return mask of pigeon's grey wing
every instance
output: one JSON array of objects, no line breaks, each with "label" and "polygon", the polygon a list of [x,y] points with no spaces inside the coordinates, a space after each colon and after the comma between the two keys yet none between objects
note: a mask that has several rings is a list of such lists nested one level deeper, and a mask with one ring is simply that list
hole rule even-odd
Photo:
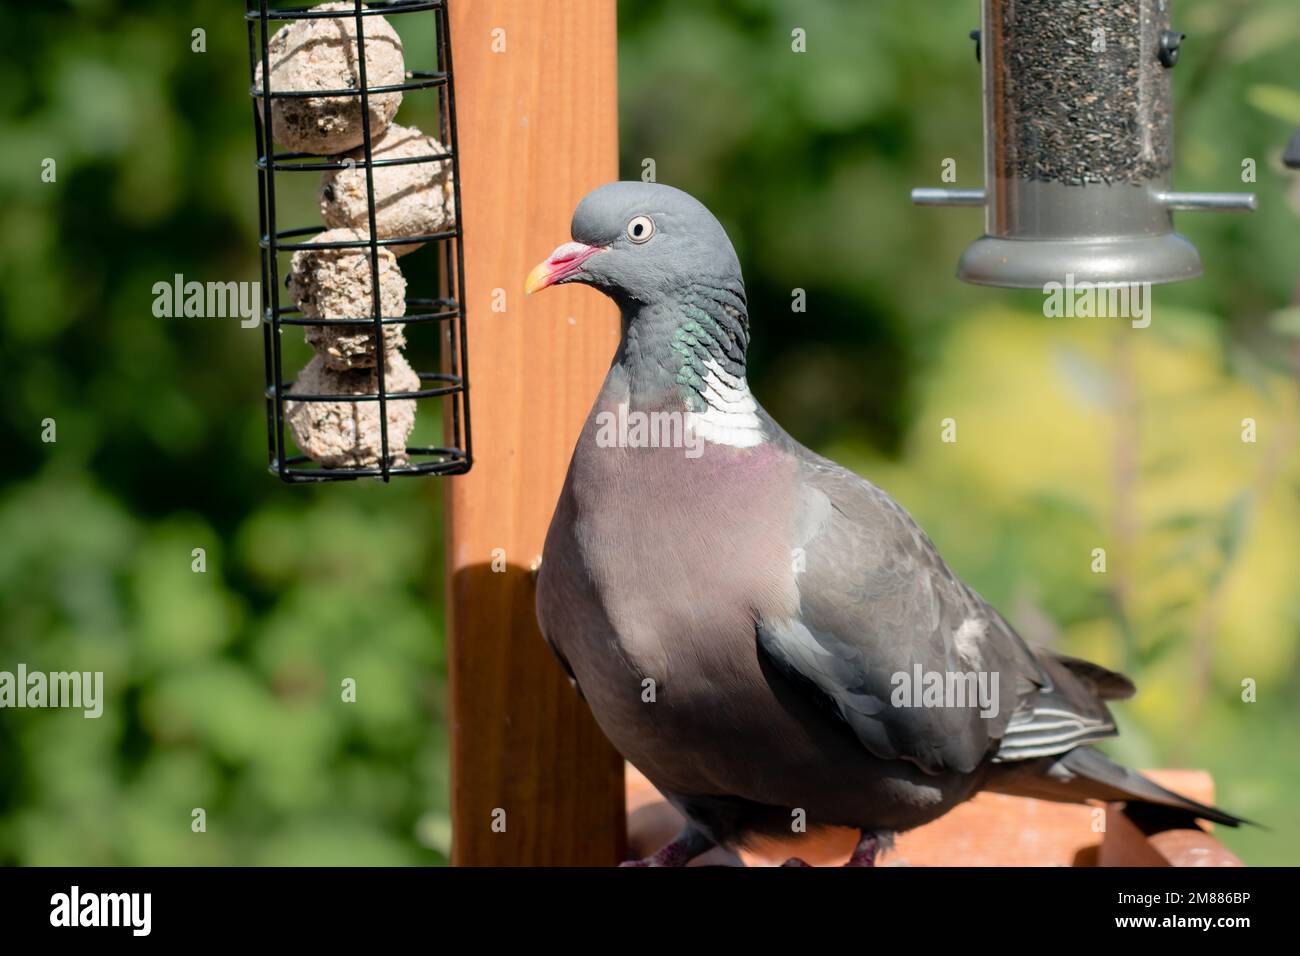
[{"label": "pigeon's grey wing", "polygon": [[[1053,658],[1040,659],[993,608],[954,576],[916,522],[882,490],[836,464],[794,445],[805,466],[799,496],[796,553],[799,612],[790,619],[758,622],[759,647],[780,670],[815,692],[850,726],[866,748],[881,758],[909,760],[928,772],[970,772],[987,760],[1015,760],[1063,750],[1114,733],[1114,724],[1089,683]],[[923,693],[925,682],[936,682],[943,693],[937,704]]]},{"label": "pigeon's grey wing", "polygon": [[572,667],[553,639],[548,634],[543,627],[542,635],[555,658],[563,670],[579,697],[585,699]]},{"label": "pigeon's grey wing", "polygon": [[544,639],[572,685],[582,697],[573,669],[551,635],[557,616],[553,609],[555,603],[551,600],[552,590],[539,587],[536,598],[536,611],[540,629]]},{"label": "pigeon's grey wing", "polygon": [[548,532],[544,548],[545,559],[538,570],[536,584],[535,610],[540,630],[548,646],[580,697],[584,696],[573,669],[558,645],[554,636],[561,628],[577,626],[572,617],[574,609],[583,606],[580,597],[573,592],[573,583],[580,572],[580,562],[575,555],[571,532],[569,487],[567,479],[557,505],[557,514]]}]

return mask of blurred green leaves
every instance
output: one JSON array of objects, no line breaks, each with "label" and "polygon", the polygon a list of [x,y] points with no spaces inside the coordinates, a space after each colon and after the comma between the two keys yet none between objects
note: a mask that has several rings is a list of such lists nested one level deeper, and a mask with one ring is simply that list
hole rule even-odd
[{"label": "blurred green leaves", "polygon": [[[232,553],[251,583],[236,591],[225,576],[221,537],[195,514],[143,523],[83,484],[42,475],[9,489],[0,510],[0,576],[6,600],[2,647],[6,665],[104,670],[107,706],[99,721],[55,711],[6,711],[0,724],[0,753],[11,772],[0,778],[0,857],[8,862],[47,863],[410,863],[440,859],[417,843],[416,824],[427,832],[445,831],[445,765],[439,619],[425,592],[433,586],[437,532],[427,519],[403,520],[400,507],[372,516],[365,496],[275,506],[248,519],[231,537]],[[190,833],[190,813],[197,806],[208,813],[207,833]],[[395,496],[427,516],[428,504],[418,493]],[[191,570],[196,546],[206,548],[206,571]],[[355,680],[356,702],[343,702],[343,679]],[[49,839],[51,826],[69,839]]]},{"label": "blurred green leaves", "polygon": [[1293,123],[1300,123],[1300,92],[1290,88],[1265,84],[1260,84],[1250,88],[1247,94],[1248,102],[1258,110],[1283,121]]}]

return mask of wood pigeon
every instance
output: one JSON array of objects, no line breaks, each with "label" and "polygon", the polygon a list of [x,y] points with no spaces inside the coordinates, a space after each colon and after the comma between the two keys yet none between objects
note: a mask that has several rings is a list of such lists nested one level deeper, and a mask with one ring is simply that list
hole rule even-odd
[{"label": "wood pigeon", "polygon": [[587,194],[572,217],[572,241],[557,248],[527,279],[526,290],[583,282],[610,296],[621,308],[622,335],[612,364],[579,439],[548,533],[537,583],[537,611],[542,631],[609,739],[689,821],[675,840],[640,865],[682,865],[714,846],[741,847],[751,838],[831,825],[857,828],[862,836],[849,865],[869,865],[890,836],[933,820],[982,789],[1059,801],[1130,800],[1233,826],[1241,819],[1174,794],[1087,745],[1117,733],[1105,701],[1128,698],[1135,689],[1126,677],[1085,661],[1028,646],[999,613],[956,577],[914,519],[879,487],[797,443],[756,402],[745,379],[749,321],[740,264],[724,229],[703,205],[681,190],[654,183],[615,182]]}]

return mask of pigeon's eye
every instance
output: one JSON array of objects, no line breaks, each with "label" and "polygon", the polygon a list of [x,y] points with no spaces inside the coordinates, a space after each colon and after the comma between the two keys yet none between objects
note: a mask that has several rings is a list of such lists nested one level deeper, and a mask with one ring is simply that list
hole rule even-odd
[{"label": "pigeon's eye", "polygon": [[634,243],[643,243],[649,240],[655,232],[654,221],[645,215],[635,217],[629,221],[626,230],[627,237]]}]

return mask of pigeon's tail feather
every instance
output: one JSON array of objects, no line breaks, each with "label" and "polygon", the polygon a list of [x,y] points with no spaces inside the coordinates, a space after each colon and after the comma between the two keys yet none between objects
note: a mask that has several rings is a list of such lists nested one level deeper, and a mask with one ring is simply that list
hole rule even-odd
[{"label": "pigeon's tail feather", "polygon": [[1058,760],[1068,771],[1107,790],[1112,791],[1114,795],[1100,795],[1101,799],[1134,800],[1186,811],[1197,817],[1232,827],[1251,822],[1222,810],[1190,799],[1165,788],[1139,773],[1112,761],[1099,751],[1089,747],[1081,747],[1067,753]]},{"label": "pigeon's tail feather", "polygon": [[1136,693],[1136,687],[1129,678],[1124,675],[1088,661],[1060,654],[1053,654],[1055,660],[1066,667],[1074,676],[1079,678],[1089,685],[1100,700],[1123,700],[1131,698]]},{"label": "pigeon's tail feather", "polygon": [[989,781],[987,790],[1056,801],[1075,802],[1089,799],[1140,802],[1183,812],[1191,816],[1233,827],[1253,822],[1211,806],[1203,804],[1164,788],[1148,778],[1111,760],[1098,750],[1084,745],[1057,757],[1018,765],[1001,765],[1008,768],[1002,778]]}]

